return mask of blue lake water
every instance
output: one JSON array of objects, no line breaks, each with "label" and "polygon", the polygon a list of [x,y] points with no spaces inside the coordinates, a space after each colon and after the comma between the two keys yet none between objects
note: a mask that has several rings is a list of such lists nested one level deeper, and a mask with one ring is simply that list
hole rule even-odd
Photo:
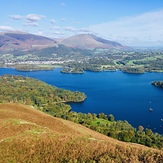
[{"label": "blue lake water", "polygon": [[[106,114],[113,114],[116,120],[126,120],[136,128],[141,125],[145,128],[149,128],[156,132],[163,134],[163,122],[160,120],[163,119],[163,89],[155,87],[151,84],[152,81],[159,80],[163,80],[163,73],[156,73],[134,74],[130,74],[124,73],[120,71],[114,72],[88,72],[88,71],[83,74],[64,74],[60,73],[60,69],[56,69],[52,71],[23,72],[16,71],[13,69],[0,69],[0,75],[6,74],[10,74],[27,76],[35,78],[43,81],[49,84],[54,85],[58,87],[68,89],[74,91],[81,91],[86,93],[87,98],[84,102],[71,104],[72,110],[77,112],[90,113],[97,113],[103,112]],[[149,108],[153,108],[153,112],[149,112]]]}]

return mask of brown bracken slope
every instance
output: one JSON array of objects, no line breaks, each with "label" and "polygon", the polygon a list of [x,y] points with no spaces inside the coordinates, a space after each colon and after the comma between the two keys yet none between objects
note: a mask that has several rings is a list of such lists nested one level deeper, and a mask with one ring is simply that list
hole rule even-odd
[{"label": "brown bracken slope", "polygon": [[153,149],[140,145],[121,142],[113,139],[91,130],[81,125],[72,122],[57,118],[55,118],[42,112],[37,110],[32,107],[19,104],[13,104],[0,104],[0,162],[6,163],[11,162],[17,163],[22,162],[46,163],[55,162],[90,162],[117,163],[121,162],[128,163],[126,162],[136,163],[140,162],[159,163],[163,163],[163,151]]},{"label": "brown bracken slope", "polygon": [[16,50],[27,49],[25,50],[34,49],[40,49],[52,46],[53,46],[57,43],[55,41],[49,38],[37,35],[29,34],[30,33],[16,32],[11,32],[9,33],[0,33],[0,50],[3,51],[12,50]]}]

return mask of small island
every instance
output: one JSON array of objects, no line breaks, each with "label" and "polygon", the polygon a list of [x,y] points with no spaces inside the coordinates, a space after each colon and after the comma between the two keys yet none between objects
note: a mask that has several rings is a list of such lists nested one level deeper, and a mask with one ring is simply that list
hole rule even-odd
[{"label": "small island", "polygon": [[98,72],[105,71],[117,71],[117,70],[116,66],[112,65],[95,64],[85,63],[73,63],[65,65],[64,65],[61,71],[59,72],[64,73],[66,73],[71,74],[69,73],[76,74],[83,74],[85,70],[86,71]]},{"label": "small island", "polygon": [[61,71],[59,72],[64,73],[66,73],[70,74],[68,73],[77,74],[83,74],[84,72],[84,70],[80,68],[75,68],[77,67],[73,68],[75,67],[63,67]]},{"label": "small island", "polygon": [[39,64],[39,65],[30,64],[26,64],[24,65],[17,65],[15,66],[15,70],[20,71],[41,71],[48,70],[46,71],[51,70],[55,69],[55,66],[53,65],[43,65]]},{"label": "small island", "polygon": [[122,72],[128,73],[139,74],[143,74],[144,72],[144,68],[141,66],[125,66],[122,68]]},{"label": "small island", "polygon": [[151,84],[158,87],[163,88],[163,81],[153,81]]}]

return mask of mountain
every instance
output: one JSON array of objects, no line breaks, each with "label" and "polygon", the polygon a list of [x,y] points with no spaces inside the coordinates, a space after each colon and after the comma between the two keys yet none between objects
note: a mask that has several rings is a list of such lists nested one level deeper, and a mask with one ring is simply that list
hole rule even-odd
[{"label": "mountain", "polygon": [[57,45],[62,44],[68,47],[75,48],[85,49],[94,48],[103,48],[108,49],[112,48],[125,49],[126,47],[127,46],[123,46],[119,43],[112,41],[107,40],[96,36],[91,34],[83,34],[72,36],[68,38],[64,39],[60,39],[56,38],[55,40],[47,37],[36,35],[28,33],[18,32],[9,32],[7,33],[0,33],[0,50],[4,51],[19,50],[29,50],[34,49],[38,50],[50,47],[59,46]]},{"label": "mountain", "polygon": [[0,33],[0,50],[10,50],[21,49],[26,50],[36,48],[43,48],[51,46],[53,46],[57,43],[54,40],[49,38],[37,35],[27,33],[17,32],[13,32],[9,33]]},{"label": "mountain", "polygon": [[120,48],[125,48],[127,47],[123,46],[119,43],[112,41],[107,40],[96,36],[91,34],[78,34],[80,35],[76,35],[62,40],[61,43],[67,46],[78,48],[84,48],[82,49],[93,48],[119,48],[122,49]]},{"label": "mountain", "polygon": [[122,142],[113,139],[91,130],[81,125],[68,121],[59,118],[55,118],[40,111],[35,109],[31,106],[28,106],[20,104],[9,103],[7,104],[0,104],[0,158],[1,162],[5,163],[10,162],[33,162],[37,163],[62,162],[99,162],[104,163],[117,162],[150,162],[154,163],[159,162],[161,163],[163,159],[163,152],[160,150],[149,148],[141,145],[129,143]]}]

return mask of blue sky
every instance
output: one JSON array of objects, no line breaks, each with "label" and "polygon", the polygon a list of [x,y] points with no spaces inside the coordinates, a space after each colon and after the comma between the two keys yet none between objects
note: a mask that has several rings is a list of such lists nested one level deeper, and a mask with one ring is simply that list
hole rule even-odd
[{"label": "blue sky", "polygon": [[55,38],[60,38],[67,37],[78,34],[83,33],[91,33],[104,38],[111,40],[116,41],[122,44],[130,46],[163,46],[163,0],[1,0],[0,25],[0,32],[13,31],[20,31],[32,33],[50,37]]}]

